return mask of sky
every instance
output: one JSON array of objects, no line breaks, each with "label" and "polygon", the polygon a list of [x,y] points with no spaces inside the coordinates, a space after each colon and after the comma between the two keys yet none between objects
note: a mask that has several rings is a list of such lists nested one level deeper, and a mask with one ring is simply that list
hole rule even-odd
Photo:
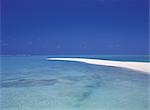
[{"label": "sky", "polygon": [[148,54],[148,0],[2,0],[1,19],[2,36],[1,39],[1,54],[6,55],[26,55],[30,54],[37,55],[47,55],[56,54],[60,55],[69,54],[118,54]]}]

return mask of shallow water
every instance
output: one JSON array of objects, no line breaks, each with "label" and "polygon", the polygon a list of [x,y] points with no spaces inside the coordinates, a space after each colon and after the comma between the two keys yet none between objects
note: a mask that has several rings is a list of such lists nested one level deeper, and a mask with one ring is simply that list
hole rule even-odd
[{"label": "shallow water", "polygon": [[148,90],[149,88],[149,75],[141,73],[136,71],[120,68],[113,67],[99,66],[82,63],[77,62],[57,61],[46,61],[47,56],[14,56],[10,56],[8,57],[2,57],[2,67],[1,89],[2,95],[1,99],[2,103],[2,110],[64,110],[148,110],[149,100],[148,102],[149,94]]}]

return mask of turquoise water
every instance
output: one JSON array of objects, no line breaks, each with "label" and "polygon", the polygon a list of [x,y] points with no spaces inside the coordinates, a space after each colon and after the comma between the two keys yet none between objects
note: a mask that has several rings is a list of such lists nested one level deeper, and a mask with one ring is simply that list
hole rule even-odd
[{"label": "turquoise water", "polygon": [[[149,75],[139,72],[127,69],[113,67],[99,66],[82,63],[77,62],[57,61],[47,61],[46,58],[49,57],[59,57],[57,56],[3,56],[1,59],[1,69],[1,102],[2,102],[1,106],[2,110],[149,110],[149,83]],[[135,61],[142,61],[147,62],[149,61],[147,56],[104,56],[97,55],[93,56],[75,56],[80,57],[97,58],[114,60]],[[62,56],[65,57],[76,57],[72,55],[73,56]]]}]

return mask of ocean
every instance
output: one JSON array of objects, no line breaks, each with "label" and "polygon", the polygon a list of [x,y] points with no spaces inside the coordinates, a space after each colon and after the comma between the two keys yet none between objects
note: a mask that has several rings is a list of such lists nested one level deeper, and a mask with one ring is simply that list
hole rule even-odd
[{"label": "ocean", "polygon": [[1,59],[1,106],[2,110],[149,110],[149,103],[150,105],[149,96],[149,86],[150,82],[149,77],[150,75],[140,72],[128,69],[113,67],[93,65],[79,62],[57,61],[48,61],[47,58],[52,57],[72,57],[91,58],[112,60],[125,61],[145,62],[149,62],[149,56],[143,55],[52,55],[48,56],[2,56]]}]

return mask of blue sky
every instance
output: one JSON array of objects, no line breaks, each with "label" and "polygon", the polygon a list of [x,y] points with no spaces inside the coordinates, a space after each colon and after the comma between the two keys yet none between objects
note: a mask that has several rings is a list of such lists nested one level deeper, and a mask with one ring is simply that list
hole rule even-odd
[{"label": "blue sky", "polygon": [[2,49],[1,54],[148,54],[148,0],[2,0],[2,45],[1,43]]}]

